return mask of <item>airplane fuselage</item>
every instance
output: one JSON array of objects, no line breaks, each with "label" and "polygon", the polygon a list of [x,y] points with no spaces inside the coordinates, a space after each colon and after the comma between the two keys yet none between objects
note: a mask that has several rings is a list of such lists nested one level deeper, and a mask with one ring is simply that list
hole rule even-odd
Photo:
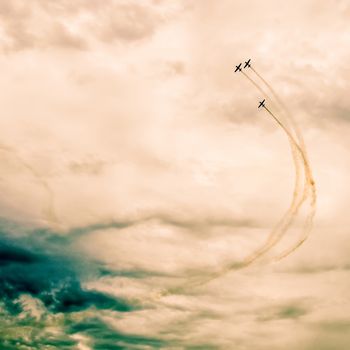
[{"label": "airplane fuselage", "polygon": [[265,104],[265,98],[263,101],[259,102],[258,108],[263,107],[265,108],[264,102]]},{"label": "airplane fuselage", "polygon": [[241,67],[242,63],[238,64],[240,65],[236,65],[236,68],[234,72],[241,71],[242,71]]}]

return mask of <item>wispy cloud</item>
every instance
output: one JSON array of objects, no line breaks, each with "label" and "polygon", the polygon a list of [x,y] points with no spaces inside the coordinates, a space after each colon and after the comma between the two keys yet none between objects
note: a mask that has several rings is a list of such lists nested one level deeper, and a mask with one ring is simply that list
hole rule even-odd
[{"label": "wispy cloud", "polygon": [[3,3],[0,8],[0,16],[2,20],[2,30],[3,34],[2,47],[3,51],[19,51],[27,49],[41,49],[50,48],[84,50],[89,49],[96,41],[108,43],[115,43],[120,41],[124,43],[136,41],[151,37],[158,26],[172,17],[176,10],[170,6],[149,2],[140,3],[136,1],[119,1],[108,0],[103,2],[95,1],[88,2],[78,1],[73,4],[65,0],[60,0],[53,3],[37,0],[26,3],[15,1],[8,3]]}]

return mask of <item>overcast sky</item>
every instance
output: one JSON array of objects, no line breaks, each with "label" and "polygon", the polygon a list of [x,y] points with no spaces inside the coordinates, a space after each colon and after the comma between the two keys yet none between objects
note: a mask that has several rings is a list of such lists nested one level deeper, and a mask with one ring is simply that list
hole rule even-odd
[{"label": "overcast sky", "polygon": [[[1,78],[0,159],[1,257],[0,308],[4,331],[0,331],[0,344],[11,349],[141,349],[265,349],[346,350],[350,343],[349,257],[348,210],[350,163],[350,101],[348,97],[350,72],[350,2],[343,0],[258,1],[224,0],[183,1],[83,0],[12,0],[0,2],[0,72]],[[295,118],[304,137],[317,189],[317,209],[313,230],[308,240],[295,253],[275,263],[273,257],[298,239],[308,208],[303,206],[298,219],[274,253],[251,266],[231,271],[199,286],[191,285],[198,276],[205,278],[227,266],[234,266],[260,246],[286,210],[292,198],[295,173],[287,137],[265,110],[257,109],[259,100],[266,97],[256,90],[242,74],[233,72],[234,66],[249,58],[254,67],[273,87]]]}]

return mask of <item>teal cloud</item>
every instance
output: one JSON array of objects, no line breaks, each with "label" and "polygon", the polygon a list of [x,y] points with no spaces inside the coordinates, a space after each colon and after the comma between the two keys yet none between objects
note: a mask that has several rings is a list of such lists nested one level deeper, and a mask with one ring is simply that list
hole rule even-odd
[{"label": "teal cloud", "polygon": [[21,294],[28,294],[39,299],[51,312],[69,312],[83,310],[93,306],[99,309],[107,309],[125,312],[135,309],[135,307],[122,300],[98,291],[87,290],[82,287],[82,280],[86,275],[77,259],[69,255],[59,254],[52,249],[49,244],[46,251],[42,244],[36,244],[35,239],[21,238],[7,238],[4,234],[0,236],[0,296],[5,305],[14,312],[19,311],[17,305],[16,301]]}]

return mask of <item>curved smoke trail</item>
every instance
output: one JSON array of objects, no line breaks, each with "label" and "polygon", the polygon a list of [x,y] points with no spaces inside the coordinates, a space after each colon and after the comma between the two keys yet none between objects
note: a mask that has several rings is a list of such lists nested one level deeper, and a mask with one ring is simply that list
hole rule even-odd
[{"label": "curved smoke trail", "polygon": [[[281,123],[279,119],[274,116],[270,110],[266,108],[266,109],[281,127],[287,135],[290,144],[293,160],[295,167],[295,181],[292,201],[286,212],[272,231],[263,245],[242,261],[229,264],[217,271],[211,271],[209,274],[196,276],[191,277],[185,284],[168,289],[157,295],[156,297],[164,296],[176,293],[179,293],[187,289],[197,287],[218,278],[232,270],[241,269],[251,264],[275,246],[282,238],[292,222],[302,201],[300,197],[302,180],[302,173],[300,167],[300,157],[303,158],[303,153],[300,147],[289,130]],[[267,95],[266,91],[263,89],[252,79],[244,72],[242,71],[243,75],[264,95]]]},{"label": "curved smoke trail", "polygon": [[[300,149],[298,149],[299,146],[288,129],[278,120],[278,122],[283,128],[287,133],[291,149],[295,170],[295,180],[293,196],[292,201],[287,211],[272,231],[265,242],[262,247],[258,248],[255,252],[245,259],[245,265],[249,265],[271,249],[280,241],[289,227],[292,223],[304,199],[303,200],[304,195],[300,198],[301,187],[303,180],[301,176],[300,161]],[[268,95],[259,85],[244,72],[242,71],[243,75],[264,95]],[[271,96],[270,99],[272,101]],[[304,193],[306,192],[304,189]]]},{"label": "curved smoke trail", "polygon": [[300,145],[300,147],[303,153],[303,158],[305,161],[305,169],[306,185],[304,189],[304,193],[302,198],[297,209],[297,212],[301,206],[306,199],[308,195],[308,191],[312,192],[311,193],[310,212],[308,213],[302,233],[298,241],[291,247],[283,251],[277,258],[277,261],[285,257],[295,251],[298,247],[302,245],[309,236],[313,226],[313,221],[316,213],[316,209],[317,195],[315,181],[314,181],[308,157],[304,140],[298,125],[286,106],[272,87],[251,65],[251,69],[256,75],[266,86],[276,101],[281,107],[290,122]]},{"label": "curved smoke trail", "polygon": [[[168,289],[157,295],[159,297],[180,292],[192,287],[197,287],[215,279],[234,269],[240,269],[248,266],[275,246],[283,237],[295,218],[300,208],[306,199],[311,188],[312,199],[311,204],[312,209],[306,220],[306,225],[301,238],[297,243],[290,248],[284,251],[277,259],[281,259],[296,250],[307,238],[312,228],[313,218],[315,214],[316,202],[316,189],[308,159],[303,138],[299,129],[296,123],[283,103],[269,84],[251,67],[256,74],[264,83],[272,95],[275,101],[251,78],[242,70],[243,75],[264,95],[269,97],[272,107],[276,104],[281,106],[287,116],[286,125],[279,120],[265,105],[264,108],[283,130],[286,134],[290,143],[293,160],[295,167],[295,183],[292,201],[287,211],[272,231],[264,244],[256,251],[241,262],[228,265],[218,271],[213,271],[205,276],[199,276],[192,278],[186,283],[182,285]],[[300,190],[304,179],[302,176],[301,164],[303,165],[305,177],[304,187],[303,191]],[[289,130],[288,126],[293,129]]]}]

